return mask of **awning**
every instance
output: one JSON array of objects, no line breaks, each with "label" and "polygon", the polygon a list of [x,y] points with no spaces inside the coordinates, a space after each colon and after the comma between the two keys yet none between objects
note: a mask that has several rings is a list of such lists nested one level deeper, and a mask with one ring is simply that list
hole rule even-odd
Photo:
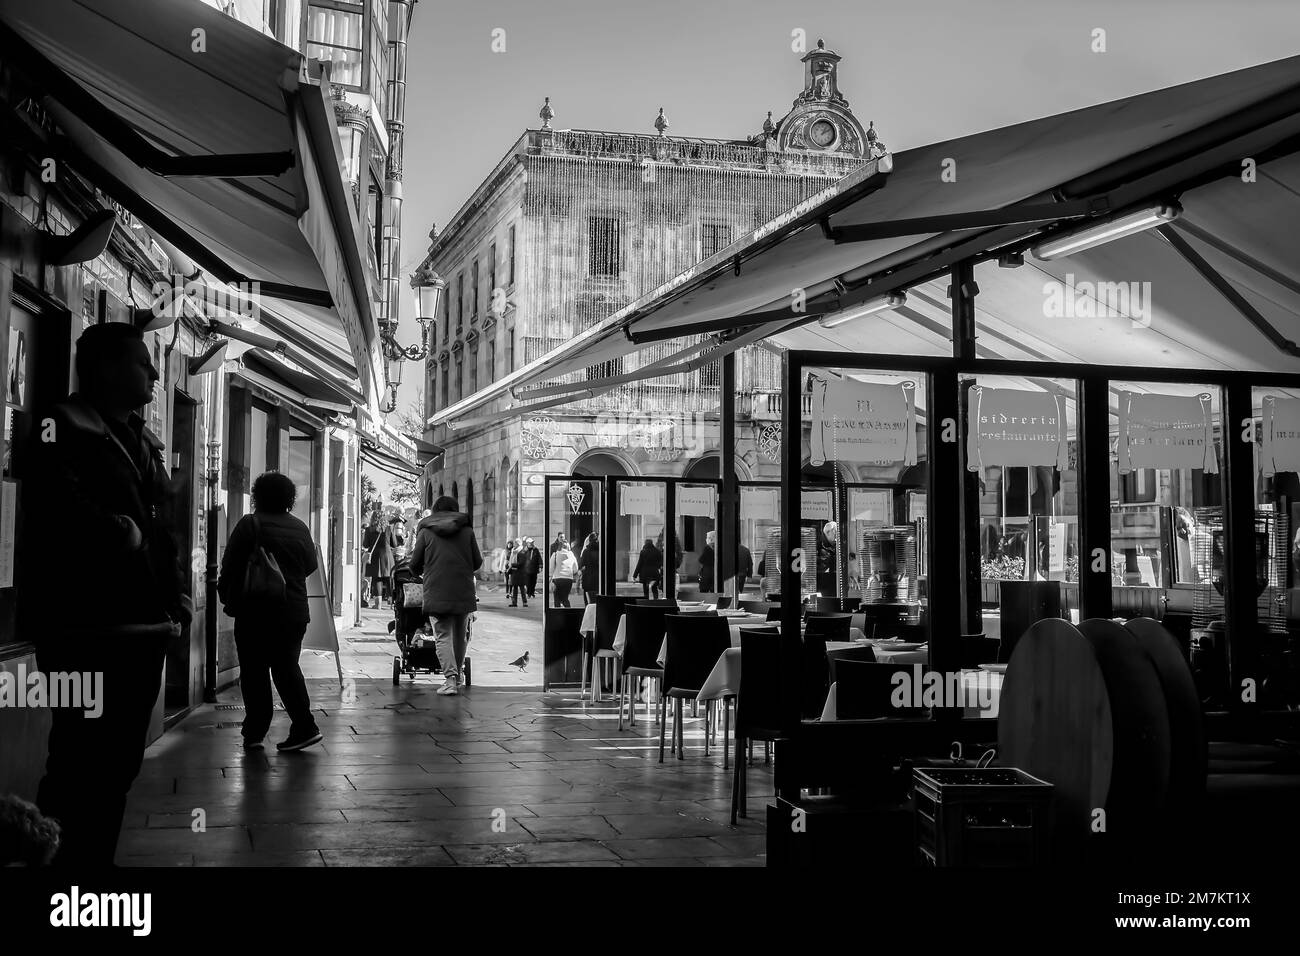
[{"label": "awning", "polygon": [[423,473],[422,469],[376,446],[363,442],[361,446],[361,457],[363,461],[395,477],[405,480],[414,480],[420,478]]},{"label": "awning", "polygon": [[[352,383],[341,379],[316,363],[296,348],[283,341],[218,320],[208,323],[215,334],[244,343],[266,352],[282,354],[311,374],[307,376],[311,381],[309,388],[316,388],[329,395],[342,396],[344,401],[365,405],[365,399]],[[264,313],[261,317],[268,327],[275,328]]]},{"label": "awning", "polygon": [[[47,106],[66,137],[59,142],[60,156],[221,282],[257,284],[261,295],[291,301],[294,323],[350,357],[364,393],[371,394],[382,377],[378,342],[349,192],[342,179],[337,132],[326,89],[309,75],[305,57],[197,0],[0,0],[0,52],[48,96]],[[193,50],[197,30],[203,30],[204,52]]]},{"label": "awning", "polygon": [[[508,378],[440,412],[430,423],[454,422],[490,401],[598,362],[611,348],[712,334],[733,348],[739,333],[783,347],[847,352],[952,356],[949,272],[956,261],[978,259],[977,348],[981,357],[1165,367],[1295,370],[1297,359],[1285,344],[1300,339],[1300,262],[1294,255],[1294,225],[1300,218],[1300,56],[1146,94],[904,152],[861,169]],[[1003,251],[1023,251],[1047,230],[1062,230],[1136,206],[1175,199],[1185,211],[1170,230],[1142,233],[1058,260],[1000,269],[993,261]],[[1096,306],[1099,283],[1136,293],[1105,315],[1063,318],[1049,307],[1051,294],[1079,294]],[[815,318],[897,289],[909,293],[905,306],[825,330]],[[1208,264],[1257,315],[1247,319],[1191,265],[1187,249]],[[792,310],[793,289],[804,290],[805,312]],[[1243,157],[1250,159],[1251,182],[1244,181]],[[956,178],[941,176],[948,159]]]},{"label": "awning", "polygon": [[241,366],[240,374],[305,407],[322,409],[347,415],[353,411],[355,401],[349,391],[332,384],[327,380],[295,369],[262,349],[253,349],[244,353],[239,360]]}]

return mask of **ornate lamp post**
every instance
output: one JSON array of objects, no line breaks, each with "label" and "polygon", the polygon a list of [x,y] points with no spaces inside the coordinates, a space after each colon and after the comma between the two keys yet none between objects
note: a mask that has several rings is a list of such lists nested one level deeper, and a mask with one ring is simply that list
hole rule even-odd
[{"label": "ornate lamp post", "polygon": [[445,281],[426,264],[411,276],[411,285],[416,295],[416,319],[422,330],[420,344],[404,347],[394,338],[395,323],[387,323],[381,332],[381,337],[385,362],[387,394],[383,410],[390,413],[396,409],[398,400],[398,390],[402,377],[402,364],[408,361],[421,362],[427,359],[431,350],[430,329],[436,319],[441,301],[447,285]]}]

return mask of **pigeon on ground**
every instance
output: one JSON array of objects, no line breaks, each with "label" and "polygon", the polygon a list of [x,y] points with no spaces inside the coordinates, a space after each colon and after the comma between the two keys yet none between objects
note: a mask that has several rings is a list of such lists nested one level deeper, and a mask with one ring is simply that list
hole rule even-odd
[{"label": "pigeon on ground", "polygon": [[525,670],[529,662],[529,652],[525,651],[524,655],[514,661],[510,662],[510,666],[515,666],[519,668],[521,672]]}]

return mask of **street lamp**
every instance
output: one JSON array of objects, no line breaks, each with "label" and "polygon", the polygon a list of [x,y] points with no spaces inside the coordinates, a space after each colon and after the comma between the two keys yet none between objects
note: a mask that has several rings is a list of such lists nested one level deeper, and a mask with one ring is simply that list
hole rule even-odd
[{"label": "street lamp", "polygon": [[421,327],[421,343],[404,348],[395,338],[396,320],[391,320],[383,325],[381,336],[385,365],[387,392],[384,412],[391,412],[396,409],[398,398],[397,393],[402,377],[402,363],[409,361],[420,362],[427,359],[431,350],[429,327],[434,323],[447,283],[425,263],[411,278],[411,285],[416,294],[416,319]]}]

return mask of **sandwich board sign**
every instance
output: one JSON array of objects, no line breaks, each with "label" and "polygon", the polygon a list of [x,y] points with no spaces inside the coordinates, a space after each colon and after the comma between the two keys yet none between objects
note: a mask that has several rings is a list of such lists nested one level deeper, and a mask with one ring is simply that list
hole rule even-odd
[{"label": "sandwich board sign", "polygon": [[325,585],[323,575],[324,560],[319,545],[316,545],[317,567],[307,578],[306,587],[310,618],[302,645],[302,650],[312,650],[332,652],[335,657],[340,686],[343,686],[338,637],[335,627],[330,595]]}]

